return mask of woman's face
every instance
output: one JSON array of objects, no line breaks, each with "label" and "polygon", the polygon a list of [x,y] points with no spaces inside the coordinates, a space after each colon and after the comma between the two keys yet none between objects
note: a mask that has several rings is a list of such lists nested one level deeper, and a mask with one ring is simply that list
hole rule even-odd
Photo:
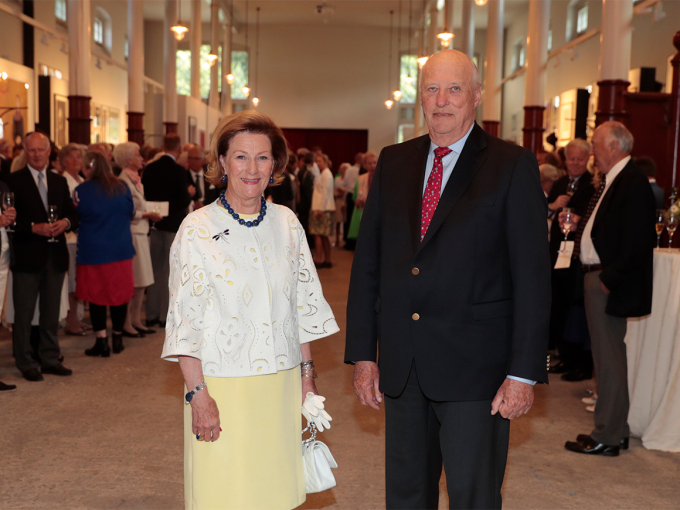
[{"label": "woman's face", "polygon": [[258,200],[267,186],[274,166],[271,143],[268,136],[262,134],[240,133],[232,138],[227,153],[219,157],[223,172],[227,176],[228,182],[227,194],[233,199],[243,204]]},{"label": "woman's face", "polygon": [[138,171],[143,168],[143,159],[138,149],[137,148],[134,155],[130,161],[130,169],[134,171]]}]

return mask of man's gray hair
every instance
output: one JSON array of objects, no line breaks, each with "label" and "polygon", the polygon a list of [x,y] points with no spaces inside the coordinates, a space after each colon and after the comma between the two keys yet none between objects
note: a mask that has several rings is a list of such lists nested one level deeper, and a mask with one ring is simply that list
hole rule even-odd
[{"label": "man's gray hair", "polygon": [[126,142],[118,144],[114,149],[113,152],[113,157],[116,163],[120,168],[124,168],[128,167],[135,155],[139,150],[139,145],[134,142]]},{"label": "man's gray hair", "polygon": [[66,158],[74,151],[80,151],[83,157],[85,153],[79,144],[73,143],[69,143],[64,146],[59,150],[58,154],[58,158],[59,162],[63,165]]},{"label": "man's gray hair", "polygon": [[602,124],[601,127],[605,126],[608,128],[610,136],[617,141],[619,150],[624,153],[629,154],[633,151],[634,138],[630,131],[621,123],[616,121],[609,121]]},{"label": "man's gray hair", "polygon": [[591,145],[588,141],[580,138],[575,138],[570,141],[566,146],[565,151],[571,148],[575,148],[583,151],[590,154]]}]

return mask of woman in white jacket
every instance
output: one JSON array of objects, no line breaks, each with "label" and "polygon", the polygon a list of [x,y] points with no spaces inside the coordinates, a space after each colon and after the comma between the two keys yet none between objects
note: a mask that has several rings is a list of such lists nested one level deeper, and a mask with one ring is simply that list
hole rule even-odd
[{"label": "woman in white jacket", "polygon": [[[162,358],[179,362],[186,386],[184,422],[185,500],[186,509],[255,509],[288,510],[303,504],[306,496],[301,444],[301,398],[318,401],[310,342],[340,331],[329,304],[325,301],[303,229],[291,209],[264,201],[263,192],[268,185],[280,183],[287,161],[287,146],[281,130],[267,117],[256,111],[243,111],[223,119],[214,132],[210,147],[210,167],[205,180],[223,189],[217,201],[189,214],[179,228],[170,252],[170,300]],[[321,409],[318,417],[307,419],[331,418]]]},{"label": "woman in white jacket", "polygon": [[310,235],[316,235],[316,258],[315,263],[317,268],[332,268],[330,238],[334,233],[335,215],[334,182],[333,176],[329,166],[329,159],[326,154],[317,156],[317,164],[320,170],[320,174],[315,180],[309,224]]}]

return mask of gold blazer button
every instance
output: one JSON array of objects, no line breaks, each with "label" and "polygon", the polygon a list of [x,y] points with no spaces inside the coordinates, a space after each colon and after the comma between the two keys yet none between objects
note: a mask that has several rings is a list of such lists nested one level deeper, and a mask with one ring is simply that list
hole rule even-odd
[{"label": "gold blazer button", "polygon": [[414,275],[418,275],[419,273],[419,269],[417,268],[413,268],[412,270],[412,274]]},{"label": "gold blazer button", "polygon": [[412,318],[414,321],[418,321],[420,318],[420,317],[418,313],[414,313],[412,316]]}]

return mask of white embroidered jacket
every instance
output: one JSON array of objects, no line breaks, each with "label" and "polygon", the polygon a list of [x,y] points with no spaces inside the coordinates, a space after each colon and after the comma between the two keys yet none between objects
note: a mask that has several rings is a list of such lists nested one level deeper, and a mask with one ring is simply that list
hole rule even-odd
[{"label": "white embroidered jacket", "polygon": [[282,206],[268,204],[266,217],[259,226],[251,228],[240,225],[216,202],[187,215],[178,231],[170,252],[170,299],[162,357],[175,362],[180,354],[201,359],[204,375],[215,377],[238,377],[269,374],[293,368],[301,362],[300,344],[331,335],[339,331],[332,310],[325,300],[304,232],[293,212]]}]

